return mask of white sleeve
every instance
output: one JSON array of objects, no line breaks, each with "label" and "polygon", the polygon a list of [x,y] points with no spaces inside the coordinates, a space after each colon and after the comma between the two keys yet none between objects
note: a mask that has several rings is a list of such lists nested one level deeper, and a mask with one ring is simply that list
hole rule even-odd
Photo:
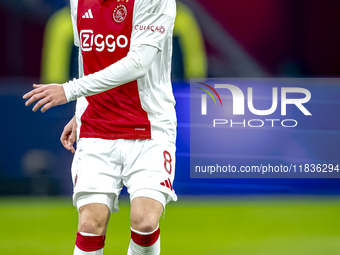
[{"label": "white sleeve", "polygon": [[136,5],[134,14],[132,35],[131,36],[131,46],[140,45],[138,44],[150,45],[155,47],[162,51],[164,43],[168,37],[173,35],[172,34],[176,13],[176,4],[174,0],[142,0],[134,2]]},{"label": "white sleeve", "polygon": [[80,97],[89,96],[100,93],[118,86],[145,76],[155,58],[158,53],[157,48],[146,45],[139,45],[131,48],[127,56],[104,69],[95,73],[85,76],[79,79],[73,79],[73,80],[63,84],[64,91],[68,102],[75,100]]}]

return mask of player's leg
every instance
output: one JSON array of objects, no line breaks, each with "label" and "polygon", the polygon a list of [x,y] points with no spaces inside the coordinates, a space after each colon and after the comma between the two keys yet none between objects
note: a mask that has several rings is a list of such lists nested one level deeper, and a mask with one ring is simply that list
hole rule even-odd
[{"label": "player's leg", "polygon": [[160,236],[159,221],[162,214],[164,205],[160,202],[151,198],[147,197],[135,197],[131,202],[131,211],[130,215],[131,223],[131,239],[128,251],[128,255],[145,255],[156,255],[160,254]]},{"label": "player's leg", "polygon": [[109,220],[110,212],[118,212],[118,198],[122,185],[120,177],[121,165],[118,158],[114,156],[119,152],[111,152],[118,146],[116,141],[88,138],[80,139],[78,141],[76,154],[75,154],[72,167],[72,177],[74,186],[73,203],[77,207],[79,214],[78,231],[76,239],[76,246],[74,250],[74,255],[102,255],[104,244],[107,225]]},{"label": "player's leg", "polygon": [[110,216],[110,210],[106,204],[95,203],[91,203],[80,207],[79,210],[78,231],[76,239],[76,245],[74,251],[74,255],[99,255],[103,254],[103,249],[104,245],[107,226]]},{"label": "player's leg", "polygon": [[123,171],[123,181],[130,194],[131,206],[131,238],[128,255],[142,254],[155,255],[160,253],[160,244],[158,223],[166,204],[171,201],[176,201],[177,197],[173,189],[172,182],[173,184],[175,169],[175,144],[171,142],[156,140],[138,140],[134,141],[125,141],[126,150],[126,166]]}]

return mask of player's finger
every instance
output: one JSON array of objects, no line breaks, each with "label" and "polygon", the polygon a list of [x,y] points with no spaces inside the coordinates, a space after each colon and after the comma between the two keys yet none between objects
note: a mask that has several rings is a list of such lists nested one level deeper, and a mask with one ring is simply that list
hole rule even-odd
[{"label": "player's finger", "polygon": [[33,84],[34,89],[35,88],[37,88],[42,87],[47,85],[36,84]]},{"label": "player's finger", "polygon": [[68,143],[70,135],[71,135],[72,131],[72,130],[69,129],[68,126],[66,126],[63,131],[61,135],[60,140],[63,146],[67,149],[69,149]]},{"label": "player's finger", "polygon": [[63,145],[66,144],[67,144],[68,138],[70,134],[70,132],[65,130],[64,130],[61,135],[60,140]]},{"label": "player's finger", "polygon": [[49,98],[44,98],[40,100],[34,105],[34,106],[32,110],[35,112],[41,107],[49,102]]},{"label": "player's finger", "polygon": [[69,147],[73,146],[73,145],[75,141],[75,136],[73,132],[72,130],[72,132],[68,138],[68,145]]},{"label": "player's finger", "polygon": [[73,145],[76,140],[76,131],[73,129],[75,128],[73,128],[71,133],[68,139],[68,146],[73,154],[74,152],[75,154],[75,149]]},{"label": "player's finger", "polygon": [[69,150],[71,150],[72,154],[73,153],[75,152],[74,145],[73,147],[74,140],[73,139],[69,137],[68,142],[67,140],[67,144],[65,148]]},{"label": "player's finger", "polygon": [[66,133],[64,136],[64,131],[60,139],[60,140],[63,146],[67,149],[68,149],[68,136]]},{"label": "player's finger", "polygon": [[76,140],[71,137],[69,137],[68,144],[69,151],[70,149],[72,153],[75,153],[75,149],[73,145],[75,141]]},{"label": "player's finger", "polygon": [[66,134],[65,135],[62,139],[61,137],[61,140],[62,144],[65,149],[70,150],[71,150],[72,144],[70,144],[69,137],[70,137],[69,134],[70,133]]},{"label": "player's finger", "polygon": [[42,107],[41,112],[44,113],[45,112],[52,107],[56,105],[51,101],[47,103]]},{"label": "player's finger", "polygon": [[35,94],[42,92],[44,89],[44,88],[40,86],[38,87],[37,87],[34,89],[30,91],[23,96],[23,99],[26,99],[34,95]]},{"label": "player's finger", "polygon": [[70,146],[68,142],[66,141],[67,142],[63,145],[65,149],[73,151],[72,150],[73,146]]},{"label": "player's finger", "polygon": [[63,140],[61,141],[64,148],[68,150],[69,148],[67,140]]},{"label": "player's finger", "polygon": [[28,106],[34,102],[44,97],[44,93],[41,93],[33,95],[30,99],[26,101],[25,105]]},{"label": "player's finger", "polygon": [[76,141],[77,133],[77,125],[73,125],[71,135],[71,137],[74,143]]}]

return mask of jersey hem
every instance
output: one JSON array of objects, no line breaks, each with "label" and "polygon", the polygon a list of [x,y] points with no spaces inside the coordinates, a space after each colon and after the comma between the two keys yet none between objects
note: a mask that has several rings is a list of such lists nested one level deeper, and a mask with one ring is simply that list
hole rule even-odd
[{"label": "jersey hem", "polygon": [[141,135],[133,134],[109,134],[109,135],[90,133],[83,133],[78,137],[81,138],[98,138],[111,140],[122,139],[151,139],[151,135],[149,134],[144,134],[146,135],[140,134]]}]

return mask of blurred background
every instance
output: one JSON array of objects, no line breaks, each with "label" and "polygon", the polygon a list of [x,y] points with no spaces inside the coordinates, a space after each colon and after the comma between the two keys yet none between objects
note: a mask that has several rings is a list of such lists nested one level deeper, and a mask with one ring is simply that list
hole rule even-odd
[{"label": "blurred background", "polygon": [[[338,218],[339,208],[340,180],[336,179],[218,179],[201,180],[190,179],[189,164],[190,143],[189,138],[189,78],[263,78],[292,77],[315,78],[340,77],[340,0],[182,0],[177,2],[177,17],[174,32],[172,78],[178,116],[178,130],[176,180],[174,187],[181,201],[168,206],[166,219],[163,224],[168,230],[164,231],[164,254],[227,254],[336,254],[340,251],[339,222]],[[68,0],[0,0],[0,30],[2,34],[0,42],[0,132],[0,224],[7,233],[6,237],[0,237],[0,254],[71,254],[76,226],[76,214],[70,200],[72,189],[70,170],[73,155],[64,149],[59,141],[62,129],[73,116],[75,107],[74,103],[54,108],[44,113],[33,113],[30,107],[25,107],[22,95],[31,89],[33,83],[65,82],[78,76],[77,49],[74,45]],[[340,163],[339,148],[337,144],[340,133],[338,126],[320,126],[317,130],[306,127],[297,134],[291,136],[291,146],[279,152],[285,157],[329,160]],[[322,114],[324,118],[340,110],[338,99],[340,88],[332,86],[332,90],[324,90],[321,84],[318,90],[323,105],[329,104],[329,112]],[[307,142],[317,135],[322,155],[304,154],[309,146],[318,146]],[[108,249],[125,251],[128,244],[128,231],[122,242],[116,241]],[[53,232],[58,238],[53,241],[41,236],[42,231]],[[176,228],[180,222],[188,228],[179,234]],[[128,203],[123,201],[121,211],[128,211]],[[128,219],[120,213],[122,220],[128,229]],[[64,223],[63,227],[53,222],[59,220]],[[192,248],[193,242],[203,244]],[[63,234],[68,228],[72,228],[67,235]],[[267,151],[256,151],[264,156]],[[22,250],[18,249],[17,243],[22,244]],[[115,240],[123,237],[117,235]]]}]

